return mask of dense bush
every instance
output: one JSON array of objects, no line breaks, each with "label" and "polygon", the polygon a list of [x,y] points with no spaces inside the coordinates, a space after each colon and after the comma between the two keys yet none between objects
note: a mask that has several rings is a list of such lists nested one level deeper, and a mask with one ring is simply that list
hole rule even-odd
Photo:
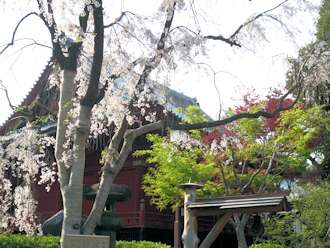
[{"label": "dense bush", "polygon": [[249,247],[252,248],[282,248],[284,247],[278,244],[270,243],[262,243],[258,244],[255,244]]},{"label": "dense bush", "polygon": [[170,246],[160,243],[151,242],[147,241],[118,241],[117,244],[116,248],[170,248]]},{"label": "dense bush", "polygon": [[51,236],[37,236],[15,235],[0,235],[0,247],[7,248],[59,248],[60,246],[60,239],[59,237]]},{"label": "dense bush", "polygon": [[[15,235],[0,235],[0,248],[60,248],[60,238],[53,236],[37,236]],[[164,244],[146,241],[117,241],[117,248],[170,248],[170,246]]]}]

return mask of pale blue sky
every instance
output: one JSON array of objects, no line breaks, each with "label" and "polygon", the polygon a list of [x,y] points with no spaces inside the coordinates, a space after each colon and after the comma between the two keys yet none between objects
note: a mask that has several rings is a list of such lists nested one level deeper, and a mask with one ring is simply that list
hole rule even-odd
[{"label": "pale blue sky", "polygon": [[[295,27],[294,37],[286,36],[280,26],[266,25],[267,40],[244,42],[244,49],[231,48],[228,44],[209,42],[207,46],[210,52],[207,58],[196,57],[196,63],[208,63],[216,71],[224,71],[218,73],[216,77],[216,83],[221,93],[222,103],[227,106],[235,104],[242,94],[253,87],[259,92],[263,92],[268,88],[283,85],[287,66],[286,61],[287,56],[293,56],[297,53],[297,49],[313,39],[315,19],[316,15],[306,12],[299,12],[288,22],[289,26]],[[50,49],[36,46],[19,50],[23,46],[29,44],[31,40],[20,40],[14,48],[8,50],[5,54],[0,56],[0,79],[8,88],[13,104],[18,105],[38,78],[52,53]],[[254,13],[262,12],[282,1],[273,0],[256,0],[252,1],[242,0],[221,1],[217,0],[209,0],[207,5],[195,1],[197,11],[200,15],[199,20],[201,26],[205,33],[210,32],[216,33],[220,28],[223,34],[229,34],[240,24]],[[218,98],[213,83],[213,75],[205,70],[192,66],[179,67],[176,71],[168,74],[168,78],[173,88],[192,97],[196,97],[205,111],[211,116],[215,118],[219,109]],[[3,7],[0,0],[0,18],[1,28],[0,45],[7,43],[11,38],[12,31],[20,18],[32,8],[31,4],[19,8],[10,3]],[[47,32],[40,21],[33,16],[19,28],[16,38],[32,38],[41,43],[50,44]],[[145,0],[136,1],[130,0],[117,1],[112,6],[110,15],[114,17],[118,16],[121,9],[130,10],[136,13],[147,14],[157,8],[157,1]],[[7,119],[11,112],[2,92],[0,92],[0,123]],[[187,17],[179,14],[176,21],[183,20]],[[320,0],[312,0],[313,3],[318,4]],[[211,23],[210,19],[217,20]],[[209,22],[213,25],[204,25]],[[215,24],[217,29],[211,27]]]}]

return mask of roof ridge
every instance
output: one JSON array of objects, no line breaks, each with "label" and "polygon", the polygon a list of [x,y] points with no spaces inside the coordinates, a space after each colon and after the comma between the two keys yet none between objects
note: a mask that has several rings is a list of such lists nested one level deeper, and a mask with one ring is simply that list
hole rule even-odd
[{"label": "roof ridge", "polygon": [[[23,106],[29,104],[32,99],[30,98],[34,98],[39,92],[38,91],[38,86],[41,86],[44,82],[45,84],[45,78],[53,64],[53,57],[50,57],[39,76],[35,82],[31,87],[29,91],[22,100],[18,106]],[[13,111],[6,120],[2,123],[0,123],[0,135],[4,135],[12,119],[17,116],[18,112]]]}]

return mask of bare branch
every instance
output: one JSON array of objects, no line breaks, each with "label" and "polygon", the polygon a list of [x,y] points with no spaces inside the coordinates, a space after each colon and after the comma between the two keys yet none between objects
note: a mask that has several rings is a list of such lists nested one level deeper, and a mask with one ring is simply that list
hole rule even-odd
[{"label": "bare branch", "polygon": [[226,125],[235,121],[246,118],[253,118],[255,119],[261,117],[272,118],[274,117],[281,112],[289,109],[293,107],[294,103],[287,107],[284,107],[280,105],[278,108],[271,112],[263,111],[265,110],[258,111],[254,113],[250,113],[246,112],[237,114],[227,118],[221,120],[210,122],[206,122],[194,124],[187,124],[169,123],[169,127],[174,130],[189,130],[196,129],[209,128]]},{"label": "bare branch", "polygon": [[241,193],[245,193],[248,188],[253,182],[255,178],[262,170],[264,165],[264,161],[263,160],[259,168],[253,173],[249,179],[249,181],[245,184],[241,190]]},{"label": "bare branch", "polygon": [[21,54],[21,51],[22,53],[24,49],[32,46],[38,46],[43,47],[49,49],[53,49],[52,47],[39,43],[35,41],[34,42],[27,44],[14,51],[14,52],[9,55],[12,56],[18,53]]},{"label": "bare branch", "polygon": [[232,38],[225,38],[224,36],[220,35],[214,36],[216,35],[208,35],[204,36],[204,39],[217,40],[219,40],[229,44],[229,45],[233,46],[242,47],[240,46],[242,45],[237,42]]},{"label": "bare branch", "polygon": [[202,63],[200,62],[195,64],[199,65],[203,65],[207,67],[212,71],[213,75],[213,84],[215,88],[218,98],[219,109],[218,114],[218,120],[222,119],[221,118],[222,108],[221,95],[218,87],[216,83],[216,77],[217,73],[221,72],[223,71],[218,71],[216,72],[211,65],[210,65],[206,63]]},{"label": "bare branch", "polygon": [[20,19],[20,20],[17,24],[13,32],[11,40],[0,52],[0,55],[2,55],[9,47],[14,45],[16,33],[17,33],[18,29],[22,22],[30,16],[34,15],[38,17],[40,17],[38,13],[34,12],[30,12]]},{"label": "bare branch", "polygon": [[129,11],[124,11],[120,13],[122,14],[121,15],[115,19],[115,21],[109,24],[105,25],[104,24],[104,29],[107,28],[111,27],[117,24],[121,21],[124,16],[127,16],[127,14],[131,14],[131,15],[135,16],[135,14]]},{"label": "bare branch", "polygon": [[272,168],[273,164],[276,154],[277,143],[275,143],[273,152],[270,160],[269,161],[268,166],[265,173],[264,178],[264,180],[261,186],[260,186],[258,191],[259,193],[262,192],[265,186],[266,182],[266,177],[270,172]]},{"label": "bare branch", "polygon": [[241,32],[242,29],[258,19],[264,16],[268,13],[278,8],[284,4],[285,3],[289,1],[290,0],[285,0],[279,4],[269,9],[258,14],[249,20],[242,24],[227,38],[222,35],[210,35],[204,36],[205,39],[218,40],[223,41],[233,46],[241,47],[241,43],[240,45],[236,40],[237,35]]},{"label": "bare branch", "polygon": [[230,39],[234,39],[242,29],[253,22],[262,17],[266,14],[278,8],[284,4],[285,3],[289,1],[290,0],[284,0],[284,1],[272,8],[265,11],[261,13],[260,13],[238,27],[230,37]]},{"label": "bare branch", "polygon": [[7,87],[3,84],[2,80],[0,80],[0,89],[4,91],[9,107],[14,111],[15,111],[16,107],[13,105],[10,99]]}]

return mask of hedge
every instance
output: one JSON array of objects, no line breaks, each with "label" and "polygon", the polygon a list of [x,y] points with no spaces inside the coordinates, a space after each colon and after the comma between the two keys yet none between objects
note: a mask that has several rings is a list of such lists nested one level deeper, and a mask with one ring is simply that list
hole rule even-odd
[{"label": "hedge", "polygon": [[285,248],[281,245],[272,243],[261,243],[259,244],[255,244],[249,247],[250,248]]},{"label": "hedge", "polygon": [[116,244],[116,248],[170,248],[170,246],[165,244],[152,242],[148,241],[117,241]]},{"label": "hedge", "polygon": [[[55,236],[38,236],[16,235],[0,235],[0,247],[3,248],[60,248],[60,238]],[[170,248],[170,246],[164,244],[146,241],[117,241],[117,248]]]},{"label": "hedge", "polygon": [[59,248],[60,246],[60,239],[59,237],[51,236],[38,236],[16,235],[0,235],[0,247],[9,248]]}]

